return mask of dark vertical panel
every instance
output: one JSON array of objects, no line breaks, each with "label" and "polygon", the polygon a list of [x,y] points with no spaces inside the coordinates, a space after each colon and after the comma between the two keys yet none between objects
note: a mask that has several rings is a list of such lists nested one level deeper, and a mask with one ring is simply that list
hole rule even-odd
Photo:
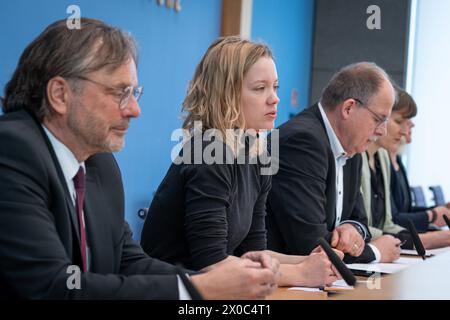
[{"label": "dark vertical panel", "polygon": [[[405,81],[407,53],[407,45],[409,25],[409,0],[316,0],[315,25],[313,56],[313,64],[311,90],[311,102],[316,102],[319,98],[322,90],[332,75],[342,67],[351,63],[362,61],[372,61],[384,68],[399,85],[403,86]],[[371,14],[367,14],[367,8],[371,5],[378,5],[381,10],[381,30],[369,30],[366,23]]]}]

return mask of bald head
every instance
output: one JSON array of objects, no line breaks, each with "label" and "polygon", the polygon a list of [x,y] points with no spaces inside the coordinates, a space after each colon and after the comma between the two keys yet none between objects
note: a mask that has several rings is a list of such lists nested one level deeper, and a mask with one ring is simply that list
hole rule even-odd
[{"label": "bald head", "polygon": [[378,94],[382,87],[385,85],[389,86],[394,91],[391,79],[390,78],[385,71],[374,63],[368,62],[361,62],[349,65],[343,68],[333,76],[328,84],[323,91],[320,101],[323,107],[328,110],[332,110],[333,109],[344,101],[350,98],[356,98],[364,104],[369,104],[371,99]]},{"label": "bald head", "polygon": [[321,103],[327,115],[328,119],[344,149],[349,156],[363,152],[367,149],[368,145],[378,138],[386,134],[386,125],[392,111],[392,108],[396,99],[395,91],[389,77],[384,70],[373,63],[363,62],[347,66],[334,75],[325,89],[322,94]]}]

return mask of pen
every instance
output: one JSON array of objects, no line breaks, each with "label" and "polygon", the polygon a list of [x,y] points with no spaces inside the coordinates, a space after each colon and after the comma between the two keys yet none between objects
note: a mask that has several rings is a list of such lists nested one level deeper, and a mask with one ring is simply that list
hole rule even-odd
[{"label": "pen", "polygon": [[403,240],[403,241],[395,246],[400,247],[404,245],[407,241],[408,240]]}]

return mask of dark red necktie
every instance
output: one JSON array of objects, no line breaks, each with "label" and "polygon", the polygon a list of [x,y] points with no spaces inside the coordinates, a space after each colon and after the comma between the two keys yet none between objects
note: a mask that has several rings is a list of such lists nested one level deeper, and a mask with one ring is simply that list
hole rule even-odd
[{"label": "dark red necktie", "polygon": [[80,166],[79,170],[73,179],[74,184],[76,193],[76,209],[78,217],[80,233],[80,247],[82,259],[83,267],[83,272],[87,272],[87,256],[86,249],[87,251],[85,225],[83,210],[83,205],[85,190],[85,175],[83,167]]}]

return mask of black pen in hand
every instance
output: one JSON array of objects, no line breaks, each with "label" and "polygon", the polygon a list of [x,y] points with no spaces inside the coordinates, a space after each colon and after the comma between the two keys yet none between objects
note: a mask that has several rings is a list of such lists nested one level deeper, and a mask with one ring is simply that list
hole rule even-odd
[{"label": "black pen in hand", "polygon": [[407,241],[408,240],[404,240],[402,241],[395,246],[400,247],[404,245]]}]

